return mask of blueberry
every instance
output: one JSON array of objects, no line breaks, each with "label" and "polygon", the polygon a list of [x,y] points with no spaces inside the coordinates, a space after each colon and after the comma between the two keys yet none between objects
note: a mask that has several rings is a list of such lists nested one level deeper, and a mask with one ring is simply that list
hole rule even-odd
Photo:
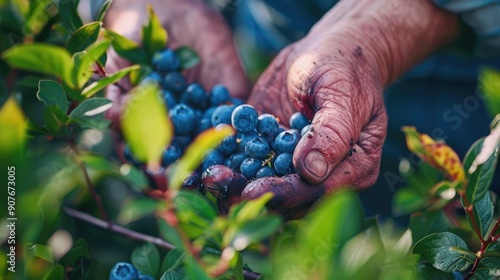
[{"label": "blueberry", "polygon": [[238,152],[245,152],[245,146],[247,142],[256,138],[260,136],[254,131],[253,131],[249,133],[238,133],[237,136],[237,143],[239,144],[238,148]]},{"label": "blueberry", "polygon": [[182,188],[184,189],[193,190],[199,189],[201,186],[200,187],[201,181],[201,177],[197,172],[193,171],[187,176],[186,176],[183,182]]},{"label": "blueberry", "polygon": [[203,113],[203,117],[202,115],[203,118],[207,118],[211,120],[213,113],[217,108],[218,107],[211,107],[207,108]]},{"label": "blueberry", "polygon": [[188,135],[175,135],[173,140],[172,143],[174,143],[179,146],[182,150],[184,150],[190,145],[192,140],[193,140],[192,136]]},{"label": "blueberry", "polygon": [[177,103],[176,97],[174,95],[171,91],[165,90],[164,89],[163,94],[164,100],[166,105],[168,109],[173,108]]},{"label": "blueberry", "polygon": [[272,146],[275,151],[279,154],[284,153],[288,153],[293,154],[294,151],[296,146],[300,139],[300,135],[298,131],[294,129],[290,129],[282,132],[276,137],[274,141]]},{"label": "blueberry", "polygon": [[180,61],[178,57],[173,50],[169,49],[164,49],[166,50],[156,52],[153,56],[152,63],[154,69],[159,72],[167,72],[171,71],[178,70],[180,66]]},{"label": "blueberry", "polygon": [[230,101],[230,94],[227,88],[220,84],[216,84],[212,89],[209,96],[209,105],[213,107],[225,104],[229,101]]},{"label": "blueberry", "polygon": [[264,139],[260,137],[257,137],[245,143],[245,153],[250,157],[261,159],[263,159],[267,157],[270,151],[270,147]]},{"label": "blueberry", "polygon": [[179,103],[170,110],[170,117],[174,126],[175,133],[179,135],[187,135],[193,132],[196,128],[197,120],[194,111],[190,107],[183,103]]},{"label": "blueberry", "polygon": [[186,88],[186,82],[182,74],[176,71],[175,71],[167,73],[164,77],[161,83],[161,84],[164,89],[169,90],[177,94],[179,94],[183,92]]},{"label": "blueberry", "polygon": [[212,123],[211,119],[205,118],[201,118],[199,122],[196,130],[196,134],[198,134],[212,127]]},{"label": "blueberry", "polygon": [[274,167],[278,175],[281,176],[292,173],[293,171],[293,166],[292,161],[293,157],[292,154],[288,153],[282,153],[277,156],[274,161]]},{"label": "blueberry", "polygon": [[124,157],[127,161],[135,166],[137,166],[141,165],[141,162],[134,157],[134,155],[133,155],[129,145],[127,144],[126,144],[123,151]]},{"label": "blueberry", "polygon": [[235,108],[231,116],[231,122],[234,128],[239,132],[243,133],[247,133],[255,129],[257,125],[258,119],[258,114],[254,107],[250,105],[244,104],[246,105],[240,105]]},{"label": "blueberry", "polygon": [[239,171],[240,169],[241,163],[248,157],[246,153],[238,153],[231,155],[229,159],[230,159],[230,163],[229,167],[234,170]]},{"label": "blueberry", "polygon": [[260,168],[257,172],[255,176],[256,178],[260,178],[276,176],[276,172],[273,168],[268,166],[263,166],[265,167]]},{"label": "blueberry", "polygon": [[231,115],[236,106],[232,105],[222,105],[218,107],[217,107],[212,114],[212,126],[216,126],[223,123],[226,124],[231,124]]},{"label": "blueberry", "polygon": [[210,166],[219,164],[223,164],[224,160],[224,156],[218,151],[216,150],[212,150],[205,155],[202,162],[202,169],[205,170],[209,168]]},{"label": "blueberry", "polygon": [[279,130],[279,125],[277,119],[273,115],[269,114],[263,114],[258,117],[257,132],[263,137],[267,139],[274,139],[277,134],[278,134]]},{"label": "blueberry", "polygon": [[137,269],[131,264],[129,263],[121,262],[116,263],[110,271],[109,280],[137,280],[139,276]]},{"label": "blueberry", "polygon": [[231,103],[235,105],[236,106],[243,105],[244,103],[244,101],[243,100],[239,98],[231,97],[230,99]]},{"label": "blueberry", "polygon": [[207,108],[208,101],[208,97],[206,93],[202,87],[198,84],[194,83],[189,85],[185,91],[181,94],[180,98],[180,102],[182,102],[194,108],[203,109]]},{"label": "blueberry", "polygon": [[262,166],[262,161],[258,159],[252,158],[247,158],[241,163],[240,170],[242,175],[248,179],[251,179],[255,177],[258,171]]},{"label": "blueberry", "polygon": [[305,115],[300,112],[297,112],[291,115],[289,122],[290,122],[290,127],[299,131],[301,131],[306,125],[310,124],[309,120],[307,119]]},{"label": "blueberry", "polygon": [[162,158],[162,166],[164,166],[164,167],[168,166],[174,162],[182,156],[182,150],[179,145],[175,144],[177,143],[173,143],[167,147],[164,152]]},{"label": "blueberry", "polygon": [[225,138],[219,146],[218,149],[223,155],[227,155],[228,156],[232,154],[237,151],[238,146],[237,139],[235,135],[230,135]]},{"label": "blueberry", "polygon": [[306,125],[301,131],[301,136],[303,136],[310,130],[311,126],[310,124]]},{"label": "blueberry", "polygon": [[160,84],[162,81],[161,75],[156,72],[150,72],[141,80],[141,84],[142,83],[152,82]]}]

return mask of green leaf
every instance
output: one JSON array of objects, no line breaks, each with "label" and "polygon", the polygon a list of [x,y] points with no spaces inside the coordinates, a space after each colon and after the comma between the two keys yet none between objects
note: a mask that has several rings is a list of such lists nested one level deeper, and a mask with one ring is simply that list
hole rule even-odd
[{"label": "green leaf", "polygon": [[99,21],[104,21],[104,18],[106,13],[109,8],[111,3],[112,3],[112,0],[105,0],[103,4],[101,6],[98,13],[96,20]]},{"label": "green leaf", "polygon": [[97,21],[95,22],[87,23],[76,30],[72,35],[69,40],[67,44],[67,48],[70,53],[73,54],[77,52],[80,52],[84,50],[89,46],[94,43],[95,43],[98,37],[100,29],[103,23]]},{"label": "green leaf", "polygon": [[149,59],[148,55],[145,50],[140,47],[137,43],[119,34],[109,30],[106,30],[106,36],[110,39],[113,48],[117,53],[117,54],[135,64],[145,64],[149,65],[151,62]]},{"label": "green leaf", "polygon": [[134,221],[138,220],[148,215],[152,215],[158,210],[160,203],[159,201],[151,199],[152,198],[143,197],[142,198],[138,198],[130,201],[123,206],[118,217],[118,221],[122,224],[127,224]]},{"label": "green leaf", "polygon": [[79,2],[79,0],[66,0],[64,1],[60,1],[59,6],[59,16],[60,14],[62,20],[62,24],[70,33],[74,33],[77,29],[81,27],[83,24],[80,17],[79,16],[77,11],[77,7]]},{"label": "green leaf", "polygon": [[167,36],[168,36],[166,31],[163,27],[160,21],[154,12],[151,4],[148,4],[149,18],[148,24],[143,27],[142,32],[142,42],[144,47],[147,51],[150,57],[151,58],[155,52],[165,49],[167,42]]},{"label": "green leaf", "polygon": [[163,275],[161,276],[160,280],[182,280],[182,278],[172,269],[167,269]]},{"label": "green leaf", "polygon": [[229,125],[223,125],[208,129],[198,135],[186,150],[182,158],[178,161],[170,166],[168,175],[169,179],[169,187],[172,189],[179,189],[182,185],[182,183],[186,176],[192,171],[197,169],[206,151],[214,148],[220,144],[225,137],[234,134],[234,129]]},{"label": "green leaf", "polygon": [[158,219],[159,224],[159,228],[160,234],[162,238],[176,247],[185,250],[182,240],[176,230],[169,225],[162,219]]},{"label": "green leaf", "polygon": [[446,273],[436,269],[433,267],[429,265],[424,264],[420,264],[417,268],[419,273],[419,279],[424,280],[455,280],[455,279],[454,275],[450,273]]},{"label": "green leaf", "polygon": [[476,256],[471,252],[468,251],[466,243],[461,238],[454,234],[449,232],[445,232],[443,233],[436,233],[428,235],[416,243],[413,249],[413,254],[420,254],[425,259],[432,263],[433,267],[444,272],[463,271],[467,269],[475,260]]},{"label": "green leaf", "polygon": [[107,86],[116,82],[120,80],[128,74],[133,71],[139,69],[140,66],[136,65],[132,65],[132,66],[127,67],[120,70],[112,74],[98,80],[91,84],[85,88],[83,90],[81,94],[86,98],[88,98],[92,96]]},{"label": "green leaf", "polygon": [[134,265],[141,273],[154,276],[158,274],[160,263],[160,257],[159,253],[157,249],[153,244],[148,243],[144,245],[136,248],[132,253],[132,262]]},{"label": "green leaf", "polygon": [[405,215],[421,209],[427,205],[426,199],[418,190],[411,188],[405,187],[407,188],[402,188],[398,190],[394,195],[393,200],[393,211],[396,216]]},{"label": "green leaf", "polygon": [[25,16],[25,20],[23,26],[23,32],[25,37],[34,37],[40,33],[44,28],[52,17],[56,16],[58,11],[57,2],[52,1],[48,0],[40,0],[36,1],[29,1],[29,12]]},{"label": "green leaf", "polygon": [[67,119],[67,115],[63,112],[58,107],[54,106],[50,105],[52,106],[47,106],[45,107],[44,116],[44,123],[45,127],[50,134],[50,135],[55,136],[65,125]]},{"label": "green leaf", "polygon": [[145,83],[131,90],[130,94],[131,98],[125,106],[121,121],[121,127],[125,139],[130,146],[132,152],[139,161],[146,162],[154,169],[159,167],[160,162],[164,147],[169,144],[173,136],[173,126],[167,114],[166,109],[160,95],[160,89],[153,83]]},{"label": "green leaf", "polygon": [[231,242],[231,246],[237,251],[241,251],[245,249],[250,245],[261,241],[270,235],[274,232],[281,226],[282,222],[282,218],[276,215],[270,216],[262,216],[249,221],[243,222],[236,230]]},{"label": "green leaf", "polygon": [[211,279],[199,264],[190,256],[186,256],[185,259],[185,263],[187,275],[186,279],[206,280],[210,280]]},{"label": "green leaf", "polygon": [[485,258],[480,261],[477,269],[474,275],[474,279],[479,280],[484,280],[497,279],[497,277],[500,277],[500,258],[487,257],[489,258]]},{"label": "green leaf", "polygon": [[38,87],[37,98],[45,103],[46,106],[55,106],[59,108],[63,113],[67,113],[68,106],[68,102],[65,91],[62,86],[58,83],[54,81],[50,80],[40,80]]},{"label": "green leaf", "polygon": [[[470,205],[482,199],[489,189],[493,178],[498,158],[498,149],[490,156],[486,162],[479,166],[477,168],[472,174],[466,173],[468,184],[465,191],[467,199]],[[469,150],[466,155],[464,161],[464,168],[467,172],[472,164],[474,160],[481,150],[482,146],[483,146],[484,138],[481,138],[474,143]]]},{"label": "green leaf", "polygon": [[234,206],[230,209],[230,214],[229,212],[228,216],[231,221],[233,219],[238,222],[243,222],[250,221],[256,218],[260,215],[266,210],[265,206],[274,195],[271,193],[266,193],[259,197],[259,198],[248,201]]},{"label": "green leaf", "polygon": [[493,118],[496,114],[500,113],[500,73],[498,70],[491,68],[487,67],[480,70],[479,79],[480,88],[484,95],[486,99],[484,103],[485,103],[489,115]]},{"label": "green leaf", "polygon": [[443,232],[449,230],[451,227],[449,222],[441,209],[440,211],[428,212],[424,212],[412,215],[410,219],[410,229],[412,232],[412,239],[414,244],[421,239],[428,235],[432,233]]},{"label": "green leaf", "polygon": [[0,142],[0,160],[3,162],[10,162],[21,157],[25,148],[25,145],[27,138],[26,130],[28,125],[27,119],[23,111],[13,97],[9,97],[0,109],[0,129],[1,133]]},{"label": "green leaf", "polygon": [[31,44],[19,44],[3,52],[2,57],[9,65],[11,67],[55,76],[62,79],[62,81],[72,87],[74,86],[71,76],[71,71],[73,68],[73,62],[70,53],[64,48],[58,46],[42,43],[33,43]]},{"label": "green leaf", "polygon": [[186,46],[182,46],[174,50],[174,51],[179,58],[181,63],[181,69],[187,69],[191,68],[195,66],[200,62],[200,58],[193,49],[190,48]]},{"label": "green leaf", "polygon": [[210,202],[203,196],[197,192],[185,191],[179,191],[174,199],[174,202],[176,210],[176,214],[179,220],[181,227],[185,229],[189,228],[190,229],[185,231],[189,238],[195,238],[202,234],[209,226],[217,216],[216,210]]},{"label": "green leaf", "polygon": [[[490,194],[486,194],[482,199],[478,201],[473,205],[472,210],[474,217],[476,223],[480,230],[482,236],[485,237],[492,222],[493,218],[494,206]],[[467,214],[467,218],[472,228],[475,228],[473,224],[468,213]]]},{"label": "green leaf", "polygon": [[80,104],[70,113],[69,118],[81,118],[86,119],[84,118],[91,119],[97,116],[101,115],[112,107],[113,104],[111,100],[104,98],[91,98],[84,101]]},{"label": "green leaf", "polygon": [[74,67],[72,73],[74,82],[78,88],[82,88],[85,84],[91,78],[92,72],[92,66],[100,57],[104,55],[110,44],[110,41],[104,40],[91,45],[84,51],[76,53],[73,58],[74,60]]},{"label": "green leaf", "polygon": [[45,277],[43,279],[45,280],[64,279],[64,275],[65,271],[64,272],[64,267],[59,264],[55,264],[57,265],[53,266],[49,273],[47,273]]},{"label": "green leaf", "polygon": [[26,252],[27,256],[33,258],[35,257],[40,258],[49,262],[50,263],[54,263],[54,257],[52,249],[48,246],[33,243],[30,243],[26,244],[26,248],[27,246]]},{"label": "green leaf", "polygon": [[79,239],[74,243],[72,248],[60,259],[59,263],[65,267],[65,271],[67,272],[66,277],[69,279],[81,279],[89,267],[91,259],[91,257],[87,243],[84,239]]},{"label": "green leaf", "polygon": [[165,271],[168,269],[175,269],[181,265],[182,264],[185,253],[179,249],[173,249],[167,253],[162,261],[160,268],[160,271]]}]

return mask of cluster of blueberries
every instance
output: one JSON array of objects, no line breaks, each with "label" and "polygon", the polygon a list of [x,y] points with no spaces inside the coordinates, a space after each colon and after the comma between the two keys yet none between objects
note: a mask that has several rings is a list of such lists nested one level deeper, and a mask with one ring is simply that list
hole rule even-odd
[{"label": "cluster of blueberries", "polygon": [[[169,48],[155,54],[152,63],[154,71],[144,78],[142,82],[155,82],[161,85],[164,101],[169,110],[170,118],[174,127],[175,135],[171,144],[165,149],[162,159],[162,166],[166,167],[180,158],[187,147],[198,134],[209,128],[224,124],[232,125],[237,133],[224,139],[220,145],[205,155],[200,169],[195,176],[213,165],[225,165],[241,174],[248,180],[265,177],[285,175],[294,172],[292,161],[293,152],[302,135],[309,130],[310,122],[303,114],[298,112],[292,115],[290,122],[291,129],[287,130],[281,127],[277,118],[270,114],[259,115],[254,107],[230,96],[228,89],[222,85],[216,85],[207,93],[199,84],[193,83],[188,85],[179,70],[180,62],[174,51]],[[124,151],[125,158],[131,163],[140,165],[131,152],[127,145]]]},{"label": "cluster of blueberries", "polygon": [[110,271],[109,280],[155,280],[152,276],[141,274],[133,264],[124,262],[117,262]]}]

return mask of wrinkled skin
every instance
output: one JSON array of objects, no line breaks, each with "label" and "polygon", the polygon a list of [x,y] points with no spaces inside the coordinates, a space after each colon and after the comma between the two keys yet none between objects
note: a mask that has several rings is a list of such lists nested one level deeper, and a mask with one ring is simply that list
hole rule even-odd
[{"label": "wrinkled skin", "polygon": [[[453,41],[459,35],[458,20],[455,16],[439,9],[427,0],[344,0],[331,9],[313,28],[306,37],[282,50],[258,80],[247,102],[258,108],[259,113],[270,113],[279,117],[284,124],[294,112],[301,111],[312,120],[312,130],[299,143],[294,155],[294,164],[298,173],[278,178],[265,178],[251,181],[242,192],[242,200],[255,198],[269,191],[276,193],[269,205],[289,217],[297,217],[312,203],[322,195],[344,186],[351,186],[358,189],[366,188],[373,184],[378,176],[382,146],[385,138],[387,122],[382,93],[384,88],[416,63],[437,49]],[[198,1],[185,1],[165,0],[178,3],[177,12],[162,10],[161,15],[170,33],[172,46],[181,42],[193,47],[206,60],[196,69],[188,73],[188,81],[199,81],[206,86],[216,81],[227,85],[234,95],[245,98],[246,83],[230,40],[230,34],[213,13],[197,6]],[[130,19],[120,22],[117,16],[119,8],[111,18],[116,20],[112,28],[131,37],[137,36],[138,30],[123,27]],[[110,69],[118,69],[124,65],[110,63]],[[120,100],[121,94],[110,92],[110,96]],[[156,5],[154,10],[158,11],[162,8]]]}]

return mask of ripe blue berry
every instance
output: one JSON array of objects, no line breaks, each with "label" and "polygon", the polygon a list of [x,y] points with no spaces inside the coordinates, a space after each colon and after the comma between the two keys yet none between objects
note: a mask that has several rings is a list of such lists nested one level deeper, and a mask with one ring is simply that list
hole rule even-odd
[{"label": "ripe blue berry", "polygon": [[236,106],[243,105],[244,103],[244,101],[242,99],[234,97],[231,97],[230,99],[231,103],[235,105]]},{"label": "ripe blue berry", "polygon": [[170,110],[170,117],[174,126],[174,130],[176,134],[181,135],[187,135],[192,133],[196,128],[197,122],[196,117],[194,111],[190,107],[183,103],[179,103]]},{"label": "ripe blue berry", "polygon": [[292,161],[293,157],[292,154],[288,153],[283,153],[278,155],[275,159],[273,164],[277,174],[281,176],[292,173],[293,171],[293,166]]},{"label": "ripe blue berry", "polygon": [[296,146],[300,139],[300,135],[298,131],[294,129],[290,129],[282,132],[276,137],[274,141],[272,146],[275,151],[279,154],[284,153],[288,153],[293,154],[294,151]]},{"label": "ripe blue berry", "polygon": [[120,263],[115,264],[111,270],[109,276],[109,280],[137,280],[139,276],[137,270],[132,264],[123,262],[118,262]]},{"label": "ripe blue berry", "polygon": [[230,135],[225,138],[219,146],[218,149],[223,155],[227,155],[227,156],[232,154],[236,151],[238,147],[238,143],[236,141],[236,136],[234,135]]},{"label": "ripe blue berry", "polygon": [[215,107],[220,105],[225,104],[229,101],[230,101],[230,94],[226,87],[220,84],[216,84],[212,89],[209,96],[209,103],[211,107]]},{"label": "ripe blue berry", "polygon": [[173,143],[167,147],[164,152],[162,158],[162,166],[164,166],[164,167],[168,166],[174,162],[182,156],[182,150],[179,145],[175,144],[177,143]]},{"label": "ripe blue berry", "polygon": [[212,114],[212,126],[216,126],[220,124],[231,124],[231,117],[232,113],[235,108],[235,106],[231,105],[222,105],[218,107],[217,107]]},{"label": "ripe blue berry", "polygon": [[177,103],[177,101],[174,95],[171,91],[167,90],[163,90],[163,94],[164,100],[166,105],[169,109],[174,107]]},{"label": "ripe blue berry", "polygon": [[207,168],[213,165],[222,164],[223,164],[224,160],[224,156],[218,151],[217,150],[213,150],[208,153],[205,156],[202,162],[202,169],[204,170],[209,169]]},{"label": "ripe blue berry", "polygon": [[231,155],[229,159],[230,161],[228,167],[229,167],[234,170],[239,171],[240,169],[241,163],[249,156],[245,153],[238,153]]},{"label": "ripe blue berry", "polygon": [[263,166],[265,167],[260,168],[256,174],[255,176],[256,178],[260,178],[276,176],[276,171],[272,168],[268,166]]},{"label": "ripe blue berry", "polygon": [[180,61],[178,57],[173,50],[169,49],[164,49],[166,50],[156,52],[153,56],[152,63],[154,69],[159,72],[167,72],[171,71],[178,70],[180,66]]},{"label": "ripe blue berry", "polygon": [[186,88],[186,82],[182,74],[176,71],[174,71],[166,74],[163,79],[161,83],[162,87],[167,90],[169,90],[177,94],[179,94],[183,92]]},{"label": "ripe blue berry", "polygon": [[258,171],[262,166],[262,161],[254,158],[246,158],[241,164],[240,169],[241,173],[245,178],[250,179],[254,178],[256,175]]},{"label": "ripe blue berry", "polygon": [[231,116],[231,122],[233,126],[237,131],[242,133],[246,133],[250,132],[256,128],[258,120],[258,114],[254,107],[250,105],[244,104],[246,105],[241,105],[236,107],[233,112]]},{"label": "ripe blue berry", "polygon": [[196,132],[196,134],[198,134],[212,127],[212,123],[211,119],[206,118],[202,118],[198,124]]},{"label": "ripe blue berry", "polygon": [[258,159],[262,159],[266,158],[270,151],[270,148],[266,141],[261,137],[257,137],[245,143],[245,153],[250,157],[256,158]]},{"label": "ripe blue berry", "polygon": [[289,122],[290,122],[290,127],[299,131],[300,132],[306,125],[310,124],[309,120],[307,119],[305,115],[300,112],[297,112],[291,115]]},{"label": "ripe blue berry", "polygon": [[198,84],[194,83],[189,85],[185,91],[181,94],[180,98],[180,102],[184,103],[194,108],[203,109],[207,108],[208,101],[208,97],[206,93],[202,87]]},{"label": "ripe blue berry", "polygon": [[278,133],[279,131],[279,126],[278,122],[274,116],[270,114],[263,114],[258,117],[257,131],[260,135],[266,139],[274,139]]},{"label": "ripe blue berry", "polygon": [[260,136],[254,131],[249,132],[251,133],[238,133],[237,136],[237,143],[239,144],[238,148],[238,152],[245,152],[245,146],[247,142],[256,138]]},{"label": "ripe blue berry", "polygon": [[142,79],[141,83],[153,82],[159,84],[162,82],[162,79],[159,73],[155,72],[150,72]]}]

